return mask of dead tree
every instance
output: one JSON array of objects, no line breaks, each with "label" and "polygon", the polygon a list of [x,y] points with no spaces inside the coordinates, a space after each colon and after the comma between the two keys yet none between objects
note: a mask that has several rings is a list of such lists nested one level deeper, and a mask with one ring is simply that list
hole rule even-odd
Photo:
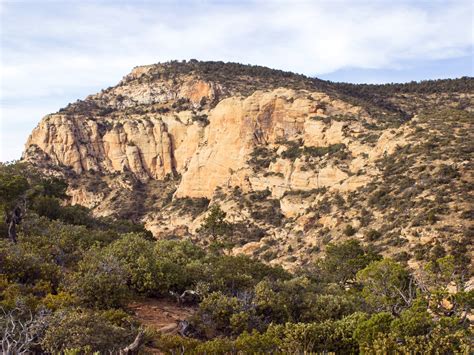
[{"label": "dead tree", "polygon": [[191,290],[185,290],[181,295],[175,292],[171,291],[169,293],[176,298],[177,303],[180,305],[194,305],[200,302],[200,296],[197,291]]},{"label": "dead tree", "polygon": [[10,239],[13,243],[17,243],[17,239],[16,226],[20,224],[22,219],[22,211],[20,207],[16,206],[12,212],[8,215],[7,216],[5,221],[8,226],[8,235]]},{"label": "dead tree", "polygon": [[182,336],[188,336],[189,334],[190,327],[190,323],[186,320],[179,320],[178,323],[178,334]]},{"label": "dead tree", "polygon": [[48,326],[48,312],[41,312],[34,316],[31,312],[24,311],[21,307],[8,311],[7,311],[0,307],[0,353],[7,355],[29,354],[32,353],[32,348],[38,345],[39,340]]},{"label": "dead tree", "polygon": [[145,340],[145,332],[142,330],[140,330],[133,342],[129,345],[119,351],[119,355],[131,355],[138,354],[140,348],[143,344]]}]

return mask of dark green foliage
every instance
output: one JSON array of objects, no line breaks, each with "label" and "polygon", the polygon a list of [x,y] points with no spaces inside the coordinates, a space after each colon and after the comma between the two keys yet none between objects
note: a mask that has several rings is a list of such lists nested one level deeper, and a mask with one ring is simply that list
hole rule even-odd
[{"label": "dark green foliage", "polygon": [[265,277],[281,278],[286,276],[282,269],[269,267],[246,257],[209,256],[200,248],[189,242],[168,241],[164,240],[156,243],[145,240],[139,235],[130,234],[123,237],[107,247],[106,252],[118,259],[127,272],[129,285],[134,291],[150,295],[166,295],[169,290],[181,292],[187,289],[193,289],[198,285],[208,291],[219,291],[232,294],[247,289]]},{"label": "dark green foliage", "polygon": [[[190,319],[190,337],[159,335],[154,345],[165,352],[208,353],[280,353],[327,352],[344,353],[468,353],[470,336],[468,317],[474,303],[474,292],[466,290],[466,282],[471,275],[468,253],[470,232],[445,244],[420,245],[411,251],[431,260],[414,275],[405,265],[380,256],[356,240],[326,245],[325,256],[312,265],[303,266],[292,273],[242,255],[234,256],[208,252],[187,240],[154,240],[139,224],[111,218],[94,218],[87,208],[67,205],[61,196],[64,190],[62,183],[33,174],[26,167],[14,165],[0,168],[1,177],[8,176],[0,184],[7,192],[5,202],[27,199],[30,209],[19,227],[17,244],[0,239],[0,311],[10,312],[20,306],[35,317],[45,308],[44,326],[38,334],[38,344],[30,349],[39,353],[70,353],[115,352],[133,341],[139,326],[125,311],[130,300],[139,302],[142,297],[163,298],[171,292],[197,291],[199,296],[195,314]],[[244,238],[254,225],[229,225],[224,212],[215,204],[203,222],[203,231],[219,238]],[[239,191],[234,194],[249,211],[262,214],[261,222],[267,223],[278,209],[268,189],[245,194]],[[399,243],[404,240],[385,225],[379,230],[363,229],[367,241],[379,240]],[[315,208],[321,213],[332,208],[341,208],[353,202],[352,197],[345,199],[336,196],[321,200]],[[200,211],[207,206],[208,200],[180,200],[177,208],[195,208]],[[276,256],[277,239],[264,243],[261,251],[269,260]],[[367,192],[386,191],[378,197],[398,199],[394,190],[374,186]],[[427,219],[431,210],[440,219],[444,209],[425,201]],[[434,172],[458,181],[456,171],[442,167]],[[397,160],[385,159],[392,174],[402,170]],[[370,221],[369,211],[361,210],[361,218],[367,227]],[[408,257],[402,250],[396,260],[406,261]],[[252,238],[261,239],[261,230],[256,229]],[[402,189],[409,189],[413,181],[406,180]],[[288,245],[285,250],[292,254],[296,246]],[[25,176],[28,184],[22,184],[19,176]],[[448,233],[450,229],[439,229],[439,233]],[[6,318],[0,312],[0,324]],[[456,293],[451,293],[452,285],[456,286]],[[333,233],[327,228],[325,237]],[[392,200],[385,203],[392,208]],[[452,182],[440,181],[445,186]]]},{"label": "dark green foliage", "polygon": [[365,239],[368,241],[372,242],[377,240],[381,238],[382,234],[378,231],[374,229],[369,229],[365,234]]},{"label": "dark green foliage", "polygon": [[74,205],[72,206],[62,206],[59,214],[59,218],[63,221],[68,224],[77,225],[85,225],[89,227],[93,227],[95,220],[91,216],[90,210],[84,206],[78,205]]},{"label": "dark green foliage", "polygon": [[122,321],[119,323],[110,319],[112,315],[111,313],[92,311],[85,309],[78,309],[58,313],[54,315],[44,337],[41,341],[43,349],[52,353],[58,353],[67,350],[76,353],[93,353],[98,352],[103,353],[116,352],[132,342],[138,331],[132,327],[126,315],[121,315]]},{"label": "dark green foliage", "polygon": [[329,146],[323,147],[303,146],[301,142],[297,141],[287,141],[286,143],[288,147],[286,150],[281,153],[281,157],[285,159],[294,160],[304,155],[311,157],[321,157],[328,154],[331,158],[345,159],[348,157],[348,153],[345,144],[334,144]]},{"label": "dark green foliage", "polygon": [[253,168],[256,171],[267,169],[271,163],[276,161],[276,152],[264,146],[259,146],[254,148],[254,149],[250,155],[250,159],[248,162]]},{"label": "dark green foliage", "polygon": [[250,201],[255,202],[257,202],[265,199],[271,196],[271,191],[268,189],[264,189],[266,190],[255,191],[249,194],[249,197]]},{"label": "dark green foliage", "polygon": [[38,213],[39,216],[43,216],[52,219],[58,219],[61,215],[61,206],[58,199],[53,197],[45,196],[38,196],[34,201],[32,207],[33,210]]},{"label": "dark green foliage", "polygon": [[197,122],[204,126],[205,126],[209,125],[210,122],[207,115],[205,114],[201,114],[203,115],[195,115],[192,117],[192,121],[195,122]]},{"label": "dark green foliage", "polygon": [[126,279],[127,285],[136,292],[153,295],[158,293],[166,287],[159,282],[163,279],[157,260],[157,255],[154,249],[155,242],[144,239],[142,235],[132,233],[124,235],[119,239],[107,246],[105,253],[119,262],[122,268],[123,275]]},{"label": "dark green foliage", "polygon": [[401,312],[400,317],[394,320],[391,325],[392,330],[397,336],[402,337],[424,336],[430,333],[435,324],[432,317],[427,310],[428,306],[424,300],[419,299],[409,308]]},{"label": "dark green foliage", "polygon": [[48,178],[43,178],[40,185],[42,190],[42,192],[45,196],[61,198],[66,198],[66,195],[67,183],[63,180],[59,178],[55,177],[50,177]]},{"label": "dark green foliage", "polygon": [[[303,300],[303,307],[298,321],[313,322],[321,322],[327,320],[335,320],[340,319],[354,313],[356,311],[361,308],[359,301],[349,294],[340,293],[342,294],[313,294],[307,293]],[[290,293],[288,297],[292,297]]]},{"label": "dark green foliage", "polygon": [[459,173],[455,167],[443,164],[444,165],[441,165],[438,171],[438,177],[437,182],[441,184],[446,184],[450,183],[453,179],[456,179],[460,177]]},{"label": "dark green foliage", "polygon": [[42,258],[52,258],[58,265],[65,266],[74,266],[82,257],[83,253],[94,245],[106,245],[114,240],[118,238],[118,233],[112,230],[90,229],[84,226],[69,225],[59,221],[50,221],[44,217],[40,218],[35,215],[30,215],[23,221],[22,230],[19,236],[19,240],[23,243],[39,253]]},{"label": "dark green foliage", "polygon": [[200,231],[208,234],[215,238],[219,236],[222,236],[230,232],[232,226],[225,220],[226,214],[220,207],[219,205],[213,205],[209,210],[209,212],[207,216],[204,220],[201,226]]},{"label": "dark green foliage", "polygon": [[435,245],[434,245],[430,252],[432,261],[433,260],[436,260],[441,258],[445,256],[446,255],[446,251],[444,247],[442,245],[438,244],[437,244]]},{"label": "dark green foliage", "polygon": [[402,309],[410,305],[410,300],[413,298],[415,289],[411,286],[413,281],[408,271],[401,265],[390,259],[384,259],[372,263],[362,270],[357,273],[357,279],[363,286],[362,294],[368,304],[377,311],[387,311],[393,314],[399,314]]},{"label": "dark green foliage", "polygon": [[187,352],[233,353],[242,352],[247,353],[274,352],[278,353],[331,352],[348,354],[357,353],[358,345],[351,337],[356,325],[364,318],[363,314],[355,313],[349,317],[336,321],[327,321],[320,323],[287,323],[283,325],[271,324],[266,331],[243,332],[235,340],[227,339],[217,339],[201,343],[197,342],[191,342],[186,339],[169,338],[165,336],[159,339],[161,350],[170,352],[174,350],[183,349]]},{"label": "dark green foliage", "polygon": [[393,322],[394,318],[390,313],[385,312],[381,312],[373,315],[368,319],[364,320],[358,324],[354,332],[354,337],[357,341],[357,342],[363,346],[372,346],[373,342],[377,339],[386,334],[390,332],[391,323]]},{"label": "dark green foliage", "polygon": [[200,214],[206,211],[209,205],[209,199],[205,198],[192,198],[187,197],[183,198],[177,198],[172,201],[172,205],[173,209],[179,209],[184,214],[190,214],[194,217],[196,217]]},{"label": "dark green foliage", "polygon": [[155,246],[155,252],[157,255],[157,264],[159,268],[159,273],[154,275],[160,279],[160,291],[164,293],[170,290],[180,292],[186,289],[194,289],[199,282],[205,278],[205,260],[206,255],[203,250],[192,243],[187,241],[169,241],[163,240],[157,242]]},{"label": "dark green foliage", "polygon": [[328,244],[325,258],[317,261],[316,268],[320,278],[332,282],[343,284],[349,283],[354,281],[357,273],[375,260],[380,260],[381,256],[373,252],[362,247],[359,241],[352,239],[338,245],[332,244]]},{"label": "dark green foliage", "polygon": [[325,147],[304,147],[303,152],[303,154],[314,157],[319,157],[328,154],[333,157],[336,157],[340,159],[345,159],[347,156],[346,148],[345,144],[341,143],[339,144],[335,144]]},{"label": "dark green foliage", "polygon": [[304,148],[301,141],[286,141],[287,149],[281,153],[281,157],[285,159],[294,160],[302,155]]},{"label": "dark green foliage", "polygon": [[187,98],[182,97],[178,99],[170,106],[177,112],[187,110],[190,108],[190,100]]},{"label": "dark green foliage", "polygon": [[[87,182],[86,186],[86,190],[90,192],[97,193],[102,193],[109,189],[109,188],[108,184],[104,181],[102,180],[100,175],[95,175],[97,176],[90,176],[90,180]],[[126,144],[132,146],[134,145],[132,141]]]},{"label": "dark green foliage", "polygon": [[[208,338],[212,338],[220,334],[231,335],[233,328],[239,326],[237,323],[240,310],[244,310],[244,304],[236,297],[228,297],[219,292],[213,292],[203,299],[203,300],[200,304],[198,313],[195,315],[196,319],[195,323],[198,328],[198,331]],[[246,330],[245,325],[243,330]],[[246,316],[249,316],[247,312]]]},{"label": "dark green foliage", "polygon": [[310,117],[310,119],[317,121],[319,120],[325,122],[323,123],[327,124],[331,123],[332,120],[331,117],[321,116],[312,116],[314,117]]},{"label": "dark green foliage", "polygon": [[209,290],[214,291],[220,291],[232,294],[251,288],[264,278],[275,279],[286,278],[290,275],[280,267],[273,267],[251,259],[246,256],[240,255],[235,257],[227,256],[219,256],[213,257],[208,261],[205,279],[209,286]]},{"label": "dark green foliage", "polygon": [[99,249],[91,249],[79,263],[77,271],[70,276],[66,283],[66,288],[76,295],[81,303],[87,307],[103,309],[119,307],[124,305],[128,297],[127,276],[126,270],[121,263],[116,257],[102,254]]},{"label": "dark green foliage", "polygon": [[318,188],[309,190],[286,190],[283,196],[299,196],[302,198],[307,198],[314,195],[324,194],[327,190],[327,188],[323,187],[322,188]]},{"label": "dark green foliage", "polygon": [[186,266],[196,261],[202,260],[207,256],[204,250],[192,243],[188,241],[177,241],[161,240],[156,243],[155,248],[157,253],[160,257],[165,258],[172,262],[182,266]]},{"label": "dark green foliage", "polygon": [[25,176],[20,175],[10,172],[6,169],[2,169],[0,176],[0,202],[3,208],[9,210],[18,201],[21,196],[25,194],[29,187],[29,183]]},{"label": "dark green foliage", "polygon": [[280,226],[284,217],[281,212],[280,205],[280,201],[277,199],[269,199],[265,200],[260,200],[259,203],[255,203],[255,205],[251,212],[251,215],[253,219],[262,221],[274,226]]},{"label": "dark green foliage", "polygon": [[9,242],[5,240],[0,240],[0,276],[4,275],[9,281],[22,284],[33,285],[41,281],[46,282],[53,286],[57,286],[60,278],[60,269],[54,262],[51,256],[46,255],[44,256],[37,251],[27,245],[13,245]]},{"label": "dark green foliage", "polygon": [[376,207],[382,210],[386,208],[390,205],[392,201],[392,196],[391,198],[390,193],[386,188],[382,188],[377,190],[370,196],[368,201],[369,205]]},{"label": "dark green foliage", "polygon": [[348,224],[344,229],[344,234],[347,236],[353,236],[356,232],[356,230],[352,225]]}]

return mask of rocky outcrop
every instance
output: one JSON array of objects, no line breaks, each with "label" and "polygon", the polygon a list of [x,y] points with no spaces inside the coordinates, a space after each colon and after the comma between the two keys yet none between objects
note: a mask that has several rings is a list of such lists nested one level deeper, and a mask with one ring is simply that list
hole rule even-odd
[{"label": "rocky outcrop", "polygon": [[[435,164],[423,155],[418,162],[414,156],[426,154],[426,147],[420,146],[410,153],[411,172],[404,177],[403,160],[395,156],[418,143],[416,136],[432,127],[415,117],[409,123],[397,122],[391,126],[385,112],[375,111],[373,106],[358,106],[359,98],[348,100],[346,96],[307,85],[308,80],[278,72],[271,73],[261,68],[248,68],[244,74],[222,72],[223,64],[204,64],[200,72],[198,64],[138,66],[116,86],[102,91],[43,118],[28,139],[23,158],[50,172],[70,179],[71,203],[87,206],[100,216],[117,214],[143,223],[157,237],[200,238],[199,231],[208,203],[219,203],[234,227],[234,253],[244,252],[288,266],[295,260],[309,260],[312,251],[319,250],[328,242],[345,236],[343,227],[350,225],[359,230],[353,237],[362,238],[368,229],[384,229],[387,235],[404,235],[412,245],[425,233],[431,241],[434,236],[414,229],[430,211],[420,209],[415,212],[395,211],[407,200],[425,207],[439,196],[430,191],[424,171],[439,171],[430,165],[447,163],[439,159]],[[395,101],[412,107],[413,97],[397,97]],[[403,229],[398,230],[398,216],[405,218]],[[282,247],[294,250],[289,261]],[[410,173],[423,174],[415,184]],[[398,179],[402,182],[400,188],[391,185]],[[449,150],[462,154],[467,148]],[[418,219],[408,223],[409,217]],[[232,70],[242,69],[231,65]],[[451,123],[443,118],[443,124]]]},{"label": "rocky outcrop", "polygon": [[[162,179],[169,174],[173,174],[176,164],[173,157],[173,143],[166,124],[159,118],[153,118],[145,120],[122,120],[116,121],[106,120],[98,122],[93,119],[78,117],[68,117],[64,115],[49,115],[33,131],[27,142],[27,147],[35,146],[43,151],[55,164],[69,167],[79,174],[85,171],[91,170],[106,173],[130,171],[141,181],[146,181],[150,178]],[[181,130],[186,130],[185,124],[181,124]],[[28,160],[28,153],[24,156]]]},{"label": "rocky outcrop", "polygon": [[[339,100],[333,100],[321,93],[298,92],[282,88],[267,92],[256,92],[248,97],[232,97],[222,100],[212,109],[198,114],[207,116],[210,123],[206,126],[193,121],[193,113],[189,111],[167,114],[126,115],[100,118],[77,115],[55,114],[46,116],[33,131],[27,142],[25,159],[28,159],[28,147],[35,146],[44,152],[54,164],[69,167],[77,173],[92,170],[107,174],[130,171],[140,181],[145,182],[149,179],[161,179],[178,174],[183,177],[176,193],[176,197],[211,197],[217,186],[240,186],[245,190],[269,187],[279,196],[286,189],[309,189],[321,186],[330,186],[347,178],[347,174],[336,167],[324,167],[316,173],[302,170],[304,161],[289,162],[282,160],[272,165],[270,171],[284,176],[280,179],[261,179],[253,174],[248,165],[249,156],[255,147],[280,144],[285,141],[301,138],[303,146],[324,146],[345,142],[347,126],[340,122],[329,124],[312,119],[313,115],[342,114],[361,114],[361,109],[352,107]],[[159,101],[148,89],[142,90],[133,86],[119,86],[106,95],[121,95],[141,104],[150,104]],[[212,98],[215,94],[211,85],[200,81],[192,80],[177,90],[195,103],[205,97]],[[131,73],[131,78],[140,78],[140,70]],[[129,99],[123,101],[125,106]]]}]

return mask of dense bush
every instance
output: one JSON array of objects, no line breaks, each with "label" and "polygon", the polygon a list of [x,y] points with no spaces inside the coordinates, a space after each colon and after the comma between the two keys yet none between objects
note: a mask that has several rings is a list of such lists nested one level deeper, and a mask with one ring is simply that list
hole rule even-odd
[{"label": "dense bush", "polygon": [[[34,336],[34,342],[19,341],[22,347],[32,352],[70,353],[115,352],[134,341],[140,325],[128,315],[127,303],[144,297],[163,298],[171,293],[197,292],[194,315],[188,319],[187,337],[158,335],[153,345],[165,352],[250,353],[273,352],[292,353],[315,352],[355,353],[470,353],[469,340],[472,335],[468,318],[474,304],[474,292],[466,289],[466,281],[471,274],[468,253],[468,236],[443,246],[429,246],[419,250],[430,255],[430,260],[414,273],[405,265],[381,256],[352,238],[339,244],[327,243],[323,257],[292,272],[240,255],[228,255],[222,250],[210,253],[187,240],[153,240],[143,227],[127,221],[94,218],[86,208],[67,206],[62,198],[64,187],[60,180],[46,179],[22,166],[0,167],[1,203],[7,213],[20,201],[26,199],[31,208],[21,221],[16,242],[5,238],[0,240],[0,326],[10,331],[10,325],[21,326]],[[224,212],[215,204],[204,219],[201,231],[221,239],[232,235],[235,226],[228,223]],[[268,190],[240,196],[250,204],[261,206],[268,202]],[[364,235],[367,240],[379,239],[382,232],[370,229]],[[321,201],[318,207],[331,208],[330,201]],[[19,338],[15,332],[10,339]]]},{"label": "dense bush", "polygon": [[184,198],[177,198],[173,199],[172,204],[173,209],[179,209],[184,214],[190,214],[194,217],[196,217],[207,209],[209,205],[209,200],[206,198],[192,198],[186,197]]},{"label": "dense bush", "polygon": [[413,280],[407,270],[401,265],[390,259],[384,259],[370,264],[364,269],[357,272],[357,280],[363,285],[362,295],[370,306],[377,311],[387,311],[397,315],[404,307],[411,305],[409,301],[413,296],[414,289],[412,287]]},{"label": "dense bush", "polygon": [[71,274],[66,284],[66,289],[70,290],[77,296],[79,300],[84,306],[94,308],[104,308],[119,307],[124,305],[128,297],[127,276],[126,270],[121,263],[116,257],[103,254],[99,249],[94,248],[85,254],[83,259],[79,262],[77,271]]},{"label": "dense bush", "polygon": [[41,281],[50,283],[53,286],[57,286],[60,278],[60,268],[49,258],[45,258],[40,254],[24,245],[14,245],[4,240],[0,240],[0,276],[3,275],[11,282],[15,282],[21,284],[27,284],[32,285]]},{"label": "dense bush", "polygon": [[330,282],[335,282],[343,285],[355,281],[356,274],[367,266],[372,262],[380,259],[382,257],[371,250],[364,248],[356,239],[351,239],[347,241],[339,244],[328,244],[325,258],[317,261],[316,266],[317,277]]},{"label": "dense bush", "polygon": [[208,234],[214,238],[228,234],[231,230],[231,226],[225,219],[227,214],[221,209],[218,204],[211,206],[208,214],[201,225],[200,232]]},{"label": "dense bush", "polygon": [[140,234],[129,233],[124,235],[119,239],[107,246],[105,253],[119,262],[126,278],[128,286],[135,291],[140,293],[144,293],[149,295],[158,294],[160,290],[165,289],[165,286],[162,281],[164,277],[160,277],[161,273],[157,260],[157,255],[154,249],[154,243],[146,239]]},{"label": "dense bush", "polygon": [[272,162],[275,162],[277,156],[275,150],[270,149],[264,146],[256,146],[250,154],[250,158],[248,162],[253,168],[254,170],[259,171],[268,168]]},{"label": "dense bush", "polygon": [[48,352],[55,353],[70,351],[74,353],[105,353],[116,352],[132,342],[136,335],[137,331],[129,321],[127,315],[121,315],[121,322],[113,321],[110,313],[92,311],[85,309],[77,309],[57,312],[51,320],[45,335],[41,341],[41,345],[44,350]]}]

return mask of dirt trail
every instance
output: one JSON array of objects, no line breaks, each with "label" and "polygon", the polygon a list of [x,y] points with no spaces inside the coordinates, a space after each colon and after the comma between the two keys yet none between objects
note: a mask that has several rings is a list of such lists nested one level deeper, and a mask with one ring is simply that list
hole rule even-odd
[{"label": "dirt trail", "polygon": [[147,299],[139,301],[131,303],[128,307],[134,314],[137,320],[143,324],[164,333],[176,333],[177,329],[178,321],[186,319],[194,313],[194,309],[192,308],[177,305],[175,301],[163,299]]}]

